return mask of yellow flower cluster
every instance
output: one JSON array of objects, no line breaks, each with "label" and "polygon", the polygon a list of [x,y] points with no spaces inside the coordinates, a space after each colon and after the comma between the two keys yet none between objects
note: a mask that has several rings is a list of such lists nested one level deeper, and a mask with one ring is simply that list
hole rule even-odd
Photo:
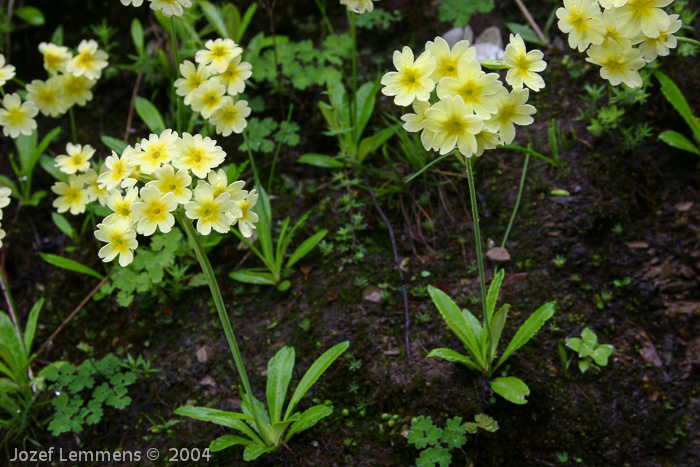
[{"label": "yellow flower cluster", "polygon": [[[494,148],[499,144],[510,144],[515,136],[515,125],[530,125],[537,109],[526,103],[529,97],[529,88],[537,92],[544,87],[544,80],[537,74],[546,68],[542,52],[536,50],[527,52],[522,39],[519,35],[511,35],[510,42],[505,51],[503,62],[492,63],[500,68],[508,68],[506,80],[512,89],[508,92],[497,73],[486,73],[476,58],[476,49],[466,41],[460,41],[452,47],[441,37],[427,43],[424,51],[416,60],[409,46],[394,52],[393,61],[397,71],[388,73],[381,79],[383,95],[394,96],[394,103],[401,106],[413,105],[414,113],[403,115],[404,127],[409,132],[421,132],[421,140],[426,150],[437,150],[442,154],[447,154],[456,147],[466,157],[483,155],[484,150]],[[430,99],[435,89],[438,101],[431,105]]]},{"label": "yellow flower cluster", "polygon": [[678,15],[668,15],[662,8],[671,4],[674,0],[582,0],[564,0],[564,6],[557,10],[558,24],[561,31],[568,34],[569,45],[580,52],[587,51],[588,56],[586,60],[601,67],[600,75],[614,85],[624,84],[635,89],[643,84],[638,70],[658,57],[668,55],[671,48],[677,47],[677,40],[673,35],[682,25]]},{"label": "yellow flower cluster", "polygon": [[[181,137],[168,128],[159,135],[152,134],[133,147],[129,146],[119,155],[114,152],[106,160],[104,166],[96,180],[97,188],[106,192],[105,203],[113,212],[100,223],[95,234],[97,239],[106,243],[99,252],[99,256],[106,262],[119,256],[119,264],[124,267],[133,261],[133,251],[138,247],[137,234],[149,236],[159,230],[164,233],[169,232],[175,223],[173,212],[180,208],[188,218],[197,221],[196,228],[203,235],[209,235],[213,229],[221,233],[227,233],[233,225],[237,224],[243,236],[251,237],[259,216],[250,210],[255,206],[258,196],[254,190],[244,190],[244,181],[229,183],[224,169],[214,170],[223,162],[226,155],[216,142],[208,137],[183,133]],[[193,187],[193,175],[197,182]]]},{"label": "yellow flower cluster", "polygon": [[[0,187],[0,220],[2,220],[3,215],[2,210],[9,205],[10,201],[10,197],[11,191],[8,187]],[[6,233],[0,226],[0,249],[3,245],[2,240],[6,237]]]},{"label": "yellow flower cluster", "polygon": [[236,96],[245,90],[245,82],[252,74],[252,65],[242,61],[242,49],[232,39],[207,40],[205,48],[196,52],[195,59],[196,65],[188,59],[178,66],[182,77],[175,81],[176,93],[184,98],[184,103],[189,106],[216,127],[216,132],[223,136],[228,136],[232,133],[241,133],[247,125],[246,117],[250,115],[251,111],[246,100],[236,100]]},{"label": "yellow flower cluster", "polygon": [[90,161],[96,150],[89,145],[84,145],[68,143],[66,147],[66,154],[58,155],[53,162],[61,172],[69,175],[68,182],[56,182],[52,187],[52,191],[59,196],[54,200],[53,205],[60,213],[68,211],[74,215],[85,212],[86,205],[95,200],[99,200],[100,204],[104,204],[105,190],[100,190],[97,184],[98,173],[90,165]]},{"label": "yellow flower cluster", "polygon": [[[182,16],[184,12],[183,7],[188,8],[192,6],[191,0],[148,0],[150,4],[150,8],[154,10],[161,11],[165,17],[176,16]],[[125,6],[132,5],[137,8],[143,4],[143,0],[121,0],[121,3]]]}]

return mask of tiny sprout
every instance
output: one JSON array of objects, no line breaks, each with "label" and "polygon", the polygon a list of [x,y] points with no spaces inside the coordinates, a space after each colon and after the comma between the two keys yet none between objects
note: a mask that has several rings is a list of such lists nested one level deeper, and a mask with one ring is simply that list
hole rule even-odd
[{"label": "tiny sprout", "polygon": [[618,223],[614,226],[611,228],[612,232],[618,235],[622,234],[623,232],[622,224]]},{"label": "tiny sprout", "polygon": [[560,255],[556,255],[554,259],[552,261],[556,267],[563,267],[566,262],[566,258]]}]

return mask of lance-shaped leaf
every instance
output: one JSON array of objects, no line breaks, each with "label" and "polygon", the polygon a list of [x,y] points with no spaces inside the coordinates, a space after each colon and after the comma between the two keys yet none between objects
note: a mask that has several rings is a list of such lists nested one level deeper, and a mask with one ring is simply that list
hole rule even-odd
[{"label": "lance-shaped leaf", "polygon": [[556,306],[556,302],[548,302],[542,306],[530,316],[520,328],[509,344],[506,350],[500,358],[494,370],[501,366],[514,351],[518,349],[528,342],[537,332],[550,317],[554,314]]}]

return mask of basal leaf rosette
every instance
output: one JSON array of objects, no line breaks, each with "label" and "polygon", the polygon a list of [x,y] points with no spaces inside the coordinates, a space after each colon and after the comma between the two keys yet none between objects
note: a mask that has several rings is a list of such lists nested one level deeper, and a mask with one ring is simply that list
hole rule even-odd
[{"label": "basal leaf rosette", "polygon": [[206,41],[205,48],[195,52],[195,62],[186,59],[179,65],[180,77],[174,83],[177,95],[182,96],[185,104],[191,107],[193,111],[199,112],[203,118],[216,127],[216,132],[224,137],[235,133],[240,134],[247,125],[246,118],[252,113],[247,101],[238,97],[245,89],[246,80],[252,76],[252,64],[242,61],[242,48],[232,40],[220,38]]},{"label": "basal leaf rosette", "polygon": [[152,134],[133,147],[129,146],[120,154],[114,152],[106,159],[103,170],[96,179],[97,188],[106,191],[105,204],[112,212],[99,225],[95,235],[98,240],[106,243],[98,253],[105,263],[119,257],[119,264],[124,267],[133,261],[133,253],[138,245],[137,235],[150,236],[157,232],[167,233],[173,228],[177,216],[184,216],[196,222],[196,227],[200,234],[209,235],[212,230],[225,234],[237,223],[243,237],[251,237],[259,217],[250,209],[255,206],[258,196],[254,191],[244,190],[245,182],[240,180],[229,184],[225,170],[216,168],[225,160],[226,154],[211,138],[184,133],[180,136],[169,128],[157,135]]},{"label": "basal leaf rosette", "polygon": [[601,67],[600,74],[613,85],[624,84],[632,88],[641,87],[643,83],[639,70],[659,57],[669,55],[671,49],[677,47],[677,40],[674,34],[681,28],[682,23],[677,14],[669,14],[662,9],[672,4],[674,0],[564,0],[563,6],[556,11],[559,29],[568,35],[569,46],[588,55],[586,60]]},{"label": "basal leaf rosette", "polygon": [[[394,97],[395,104],[402,106],[412,106],[413,112],[402,116],[404,130],[411,132],[421,132],[421,141],[426,150],[434,150],[444,155],[457,148],[464,157],[479,156],[487,149],[492,149],[501,144],[510,144],[515,137],[515,125],[531,125],[536,109],[527,103],[529,90],[538,91],[546,86],[539,73],[547,68],[540,50],[527,51],[520,35],[511,35],[502,61],[491,60],[481,63],[476,58],[476,49],[466,41],[460,41],[451,47],[441,36],[426,43],[425,50],[415,60],[413,51],[408,47],[394,52],[393,61],[397,71],[386,73],[382,79],[382,94]],[[508,69],[504,82],[500,74],[495,72],[487,73],[484,68]]]}]

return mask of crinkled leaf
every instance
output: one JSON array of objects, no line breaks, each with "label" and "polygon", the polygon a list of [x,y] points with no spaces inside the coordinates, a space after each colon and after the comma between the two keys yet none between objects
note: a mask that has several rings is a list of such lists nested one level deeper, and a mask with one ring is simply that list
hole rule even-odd
[{"label": "crinkled leaf", "polygon": [[422,449],[429,445],[436,445],[442,435],[443,430],[435,426],[431,418],[423,416],[420,416],[412,421],[411,430],[407,435],[407,441],[412,444],[414,444],[417,449]]}]

